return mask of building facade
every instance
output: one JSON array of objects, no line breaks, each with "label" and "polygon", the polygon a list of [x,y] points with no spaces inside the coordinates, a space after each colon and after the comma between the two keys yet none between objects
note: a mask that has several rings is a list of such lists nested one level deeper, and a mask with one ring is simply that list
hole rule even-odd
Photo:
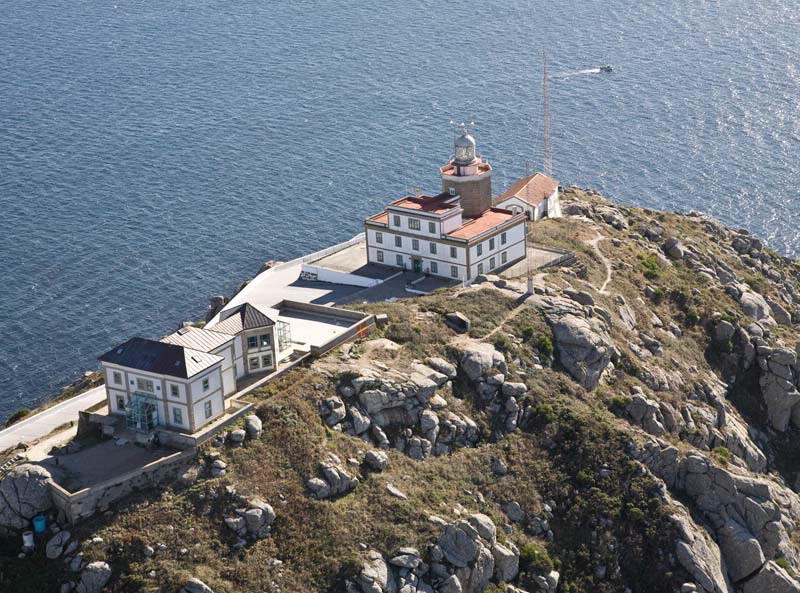
[{"label": "building facade", "polygon": [[98,358],[105,377],[108,405],[111,413],[125,416],[128,428],[143,432],[148,432],[161,427],[192,433],[221,415],[226,407],[223,374],[224,357],[168,343],[140,338],[133,338]]},{"label": "building facade", "polygon": [[440,168],[443,193],[433,196],[409,196],[393,202],[382,212],[365,220],[365,228],[368,262],[463,281],[474,279],[477,275],[495,272],[525,257],[525,214],[491,207],[491,166],[475,155],[475,140],[465,131],[455,142],[455,156],[448,164]]},{"label": "building facade", "polygon": [[495,207],[511,210],[513,212],[525,212],[531,221],[536,221],[542,218],[557,218],[562,216],[557,181],[541,173],[536,173],[517,181],[495,201]]}]

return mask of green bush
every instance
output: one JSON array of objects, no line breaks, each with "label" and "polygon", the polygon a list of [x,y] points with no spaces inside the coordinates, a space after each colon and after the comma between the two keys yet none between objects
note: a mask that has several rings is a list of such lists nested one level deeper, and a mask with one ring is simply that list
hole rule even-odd
[{"label": "green bush", "polygon": [[655,304],[660,304],[666,297],[666,293],[664,289],[658,286],[653,292],[651,299]]},{"label": "green bush", "polygon": [[535,333],[535,329],[530,326],[526,326],[522,331],[522,335],[524,340],[526,341],[530,341]]},{"label": "green bush", "polygon": [[796,576],[794,571],[791,565],[788,560],[784,556],[779,558],[775,559],[775,563],[782,568],[792,577]]},{"label": "green bush", "polygon": [[554,350],[552,339],[547,335],[542,334],[538,337],[535,344],[536,349],[543,355],[547,357],[552,357]]},{"label": "green bush", "polygon": [[723,465],[728,465],[731,460],[731,452],[727,447],[723,446],[718,446],[713,449],[713,453],[714,457],[717,461]]},{"label": "green bush", "polygon": [[657,256],[654,254],[643,255],[645,254],[638,254],[637,257],[639,259],[645,278],[652,280],[659,278],[661,274],[661,266]]},{"label": "green bush", "polygon": [[553,422],[556,418],[556,413],[554,407],[550,404],[540,404],[532,407],[532,412],[533,416],[543,421],[548,424]]},{"label": "green bush", "polygon": [[691,307],[686,311],[685,318],[687,325],[696,325],[700,321],[700,317],[699,313],[696,308]]},{"label": "green bush", "polygon": [[6,426],[8,427],[22,419],[31,413],[31,410],[26,408],[21,408],[12,414],[6,422]]},{"label": "green bush", "polygon": [[554,566],[552,560],[545,549],[534,543],[528,542],[523,545],[520,551],[520,567],[523,572],[529,572],[538,575],[543,575],[548,573],[553,570]]},{"label": "green bush", "polygon": [[609,404],[609,410],[616,415],[620,417],[624,415],[626,408],[631,399],[623,396],[613,396]]}]

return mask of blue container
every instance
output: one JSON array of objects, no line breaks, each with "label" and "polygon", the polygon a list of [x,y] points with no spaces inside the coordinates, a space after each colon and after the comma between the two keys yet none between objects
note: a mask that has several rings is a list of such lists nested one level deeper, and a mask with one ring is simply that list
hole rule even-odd
[{"label": "blue container", "polygon": [[46,528],[46,517],[43,515],[38,515],[32,519],[34,530],[37,533],[43,533]]}]

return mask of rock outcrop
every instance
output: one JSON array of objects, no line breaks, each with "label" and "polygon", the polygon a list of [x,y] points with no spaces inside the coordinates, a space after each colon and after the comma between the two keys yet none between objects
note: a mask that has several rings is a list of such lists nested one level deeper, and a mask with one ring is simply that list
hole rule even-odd
[{"label": "rock outcrop", "polygon": [[22,464],[12,469],[0,482],[0,527],[12,529],[22,529],[29,526],[31,520],[34,516],[50,509],[52,505],[52,501],[48,483],[51,478],[50,473],[42,467],[29,464]]}]

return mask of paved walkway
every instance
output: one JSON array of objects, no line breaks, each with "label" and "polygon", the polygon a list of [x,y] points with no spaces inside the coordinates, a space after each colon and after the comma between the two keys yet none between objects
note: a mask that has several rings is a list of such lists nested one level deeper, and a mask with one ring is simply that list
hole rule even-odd
[{"label": "paved walkway", "polygon": [[101,385],[81,394],[66,400],[38,413],[30,416],[5,429],[0,430],[0,451],[16,446],[19,442],[29,442],[47,435],[59,426],[72,421],[78,422],[79,412],[106,400],[105,385]]}]

